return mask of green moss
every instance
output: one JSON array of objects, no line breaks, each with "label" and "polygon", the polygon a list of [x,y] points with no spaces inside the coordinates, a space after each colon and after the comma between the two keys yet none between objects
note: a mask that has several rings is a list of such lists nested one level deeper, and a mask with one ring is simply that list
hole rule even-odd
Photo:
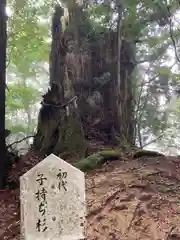
[{"label": "green moss", "polygon": [[76,167],[85,172],[92,169],[96,168],[101,162],[102,157],[98,154],[92,154],[92,155],[86,158],[79,161],[76,165]]},{"label": "green moss", "polygon": [[108,157],[119,157],[120,156],[120,152],[110,149],[111,150],[106,149],[108,150],[104,150],[98,153],[100,154],[100,155],[105,158]]},{"label": "green moss", "polygon": [[134,152],[136,153],[133,154],[133,158],[147,157],[151,157],[164,156],[164,155],[160,153],[155,151],[152,151],[141,149]]},{"label": "green moss", "polygon": [[118,160],[120,156],[120,153],[116,151],[112,150],[106,150],[96,153],[93,154],[84,159],[80,160],[75,166],[81,170],[85,172],[88,172],[86,171],[94,169],[96,168],[104,163],[108,160]]},{"label": "green moss", "polygon": [[76,119],[70,116],[68,117],[68,121],[65,121],[63,118],[61,122],[64,124],[60,124],[59,131],[59,137],[57,145],[56,143],[56,147],[55,151],[55,153],[57,148],[58,152],[64,152],[69,153],[69,154],[78,158],[82,158],[84,156],[86,148],[86,142],[85,142],[83,130],[79,121]]}]

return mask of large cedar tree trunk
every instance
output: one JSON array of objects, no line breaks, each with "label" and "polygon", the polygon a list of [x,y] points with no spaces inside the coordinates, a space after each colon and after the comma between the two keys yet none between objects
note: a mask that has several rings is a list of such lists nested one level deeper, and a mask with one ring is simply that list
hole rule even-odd
[{"label": "large cedar tree trunk", "polygon": [[[111,30],[97,37],[96,31],[93,35],[93,30],[84,10],[73,2],[68,6],[69,16],[69,21],[65,31],[62,33],[60,18],[62,15],[62,9],[57,7],[53,18],[52,29],[52,37],[53,35],[50,63],[50,88],[47,94],[43,95],[44,100],[40,111],[39,118],[38,131],[35,140],[36,147],[47,153],[53,152],[57,153],[70,151],[75,148],[75,152],[83,152],[84,146],[84,132],[86,138],[103,141],[105,143],[118,143],[132,145],[134,144],[134,118],[133,93],[131,75],[135,67],[135,43],[129,41],[123,40],[119,32]],[[78,107],[77,107],[75,99],[77,99]]]},{"label": "large cedar tree trunk", "polygon": [[134,101],[132,81],[132,73],[135,67],[135,44],[132,42],[128,42],[124,40],[118,39],[118,35],[116,31],[111,31],[102,35],[101,39],[91,39],[90,49],[91,55],[91,59],[92,79],[90,78],[81,83],[81,92],[83,92],[81,108],[81,115],[84,119],[83,124],[87,136],[96,139],[97,138],[107,144],[111,143],[116,144],[133,145],[135,144],[134,133]]},{"label": "large cedar tree trunk", "polygon": [[64,36],[62,30],[61,22],[61,18],[63,14],[63,10],[60,6],[56,6],[54,15],[52,21],[52,42],[50,58],[50,87],[47,93],[43,97],[42,108],[40,109],[38,126],[37,133],[34,143],[35,147],[39,150],[46,154],[53,153],[58,154],[63,153],[69,155],[74,155],[77,157],[83,157],[85,150],[85,144],[83,128],[82,127],[77,104],[77,98],[75,95],[71,82],[69,81],[66,64],[67,47]]}]

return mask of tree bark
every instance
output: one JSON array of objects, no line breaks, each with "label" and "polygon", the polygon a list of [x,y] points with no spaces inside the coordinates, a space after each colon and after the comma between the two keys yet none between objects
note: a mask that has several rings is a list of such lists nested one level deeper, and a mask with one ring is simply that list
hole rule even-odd
[{"label": "tree bark", "polygon": [[131,42],[127,40],[123,40],[123,35],[122,28],[123,24],[122,19],[123,9],[122,5],[118,5],[118,11],[117,34],[117,75],[114,81],[114,86],[115,104],[116,108],[115,112],[116,120],[116,130],[120,137],[120,141],[121,141],[120,145],[135,145],[134,132],[134,123],[133,94],[133,88],[131,80],[131,74],[134,69],[135,65],[132,60],[134,52],[132,48],[134,47]]},{"label": "tree bark", "polygon": [[[117,31],[117,52],[118,50],[117,57],[117,77],[116,82],[114,86],[114,91],[116,99],[117,117],[116,124],[116,128],[120,133],[121,128],[120,124],[120,120],[122,116],[121,110],[122,112],[122,107],[119,105],[122,104],[121,99],[121,51],[122,41],[121,37],[122,23],[122,6],[118,6],[118,14]],[[122,125],[122,122],[121,123]]]},{"label": "tree bark", "polygon": [[5,11],[6,4],[6,0],[1,0],[0,3],[0,98],[1,96],[0,103],[0,188],[2,188],[5,186],[7,178],[7,170],[8,172],[7,165],[6,143],[5,141],[5,99],[6,79],[6,56],[7,36],[7,17]]},{"label": "tree bark", "polygon": [[50,60],[50,87],[47,93],[43,96],[42,107],[39,113],[38,125],[37,134],[35,138],[34,144],[36,148],[46,154],[54,153],[56,154],[67,153],[67,155],[74,155],[77,157],[83,157],[85,152],[85,145],[84,134],[79,115],[77,103],[77,98],[74,91],[72,84],[68,76],[67,65],[66,66],[67,45],[66,40],[63,33],[62,34],[61,18],[63,14],[63,11],[60,6],[56,6],[54,15],[52,21],[52,40]]}]

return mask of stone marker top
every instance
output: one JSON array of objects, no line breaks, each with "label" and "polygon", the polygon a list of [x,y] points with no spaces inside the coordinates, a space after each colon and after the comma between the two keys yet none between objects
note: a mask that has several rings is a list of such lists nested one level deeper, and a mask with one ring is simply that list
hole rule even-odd
[{"label": "stone marker top", "polygon": [[40,168],[47,165],[50,167],[52,167],[57,164],[58,164],[59,167],[59,164],[63,164],[63,167],[65,167],[65,164],[67,169],[68,167],[69,171],[74,171],[79,172],[77,173],[84,176],[84,173],[80,170],[77,168],[66,162],[62,159],[53,154],[51,154],[48,156],[40,162],[37,164],[27,172],[20,177],[20,182],[22,178],[27,177],[34,171],[34,169]]},{"label": "stone marker top", "polygon": [[21,202],[21,230],[22,234],[21,239],[28,240],[34,239],[35,240],[41,239],[48,240],[53,240],[57,239],[62,240],[77,240],[84,239],[85,219],[85,184],[84,173],[74,167],[56,156],[51,154],[26,173],[20,178]]}]

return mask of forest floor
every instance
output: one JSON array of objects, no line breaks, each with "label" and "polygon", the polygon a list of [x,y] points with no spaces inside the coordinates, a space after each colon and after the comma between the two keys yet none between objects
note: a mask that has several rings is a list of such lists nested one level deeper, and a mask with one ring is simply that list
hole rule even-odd
[{"label": "forest floor", "polygon": [[[180,240],[180,157],[161,157],[143,157],[135,159],[125,158],[121,158],[117,161],[112,162],[108,162],[97,169],[89,171],[86,175],[87,206],[88,210],[87,221],[87,240],[150,240]],[[20,239],[20,228],[19,189],[13,190],[5,190],[0,192],[0,239],[15,240]],[[20,166],[12,171],[16,178],[38,162],[39,160],[35,153],[30,152],[24,158],[26,164],[23,165],[23,171]]]}]

